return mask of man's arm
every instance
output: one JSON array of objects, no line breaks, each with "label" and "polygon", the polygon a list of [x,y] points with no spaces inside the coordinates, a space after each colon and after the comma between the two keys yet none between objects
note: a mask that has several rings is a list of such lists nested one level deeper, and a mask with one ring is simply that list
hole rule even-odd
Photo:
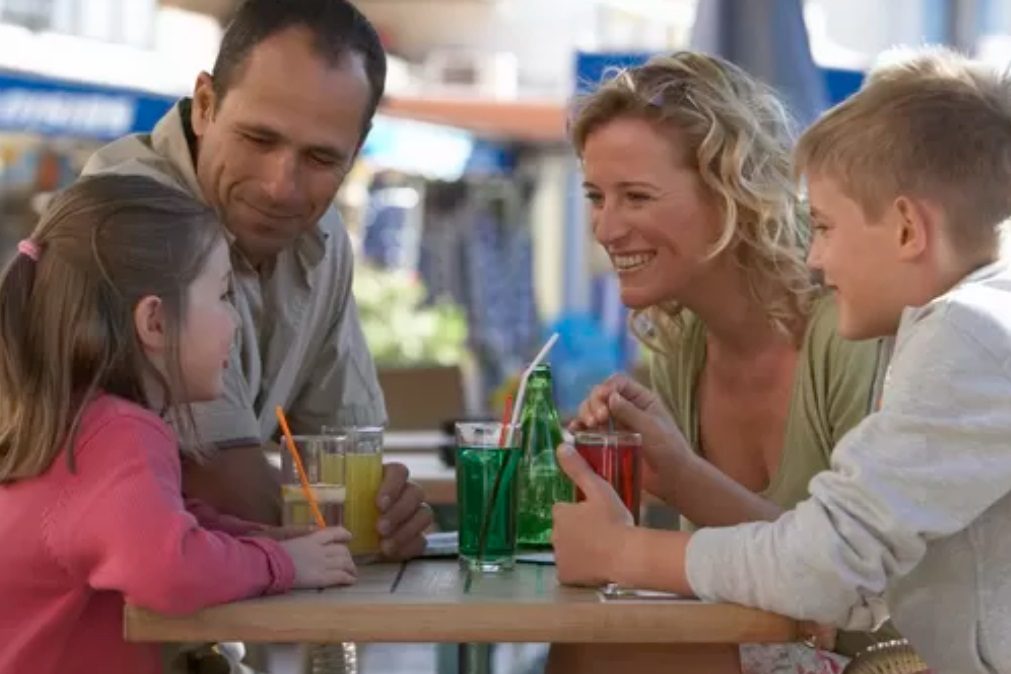
[{"label": "man's arm", "polygon": [[374,363],[363,333],[354,296],[352,292],[354,262],[350,241],[336,214],[328,212],[326,226],[332,233],[334,267],[327,272],[331,275],[328,295],[331,303],[326,315],[319,318],[327,323],[326,332],[318,349],[307,356],[312,363],[303,366],[308,373],[306,380],[302,383],[295,399],[286,410],[292,429],[296,432],[318,432],[324,426],[346,427],[353,426],[384,426],[387,422],[385,405]]},{"label": "man's arm", "polygon": [[200,499],[220,511],[250,521],[276,526],[281,524],[280,471],[268,462],[265,451],[271,447],[250,445],[220,450],[202,465],[189,459],[184,463],[183,478],[183,490],[187,497]]}]

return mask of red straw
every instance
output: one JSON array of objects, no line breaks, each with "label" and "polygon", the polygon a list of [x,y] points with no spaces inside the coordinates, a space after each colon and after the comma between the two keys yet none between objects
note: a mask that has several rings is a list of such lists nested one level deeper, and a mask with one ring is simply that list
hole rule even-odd
[{"label": "red straw", "polygon": [[507,430],[510,424],[512,408],[513,406],[513,394],[508,394],[505,400],[499,442],[499,447],[505,447],[507,440],[508,433]]}]

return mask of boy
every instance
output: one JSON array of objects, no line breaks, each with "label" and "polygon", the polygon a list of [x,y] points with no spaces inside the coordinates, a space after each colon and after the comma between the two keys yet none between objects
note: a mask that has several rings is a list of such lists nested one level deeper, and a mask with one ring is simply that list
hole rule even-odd
[{"label": "boy", "polygon": [[[692,593],[709,600],[731,601],[853,630],[873,629],[890,614],[896,627],[936,671],[966,673],[1011,672],[1011,269],[998,261],[1000,224],[1011,215],[1011,78],[948,51],[932,50],[875,72],[860,92],[828,113],[804,134],[796,150],[797,168],[808,183],[815,236],[809,261],[838,296],[840,334],[850,340],[895,335],[896,343],[878,410],[848,434],[833,453],[832,468],[811,480],[810,498],[774,522],[704,530],[691,534],[634,529],[615,496],[568,447],[559,449],[560,462],[589,498],[581,504],[555,506],[555,547],[560,579],[576,583],[612,582]],[[615,392],[609,401],[613,416],[650,438],[661,423]],[[643,443],[648,462],[660,473],[671,452],[685,451],[679,433],[666,432],[666,442]]]}]

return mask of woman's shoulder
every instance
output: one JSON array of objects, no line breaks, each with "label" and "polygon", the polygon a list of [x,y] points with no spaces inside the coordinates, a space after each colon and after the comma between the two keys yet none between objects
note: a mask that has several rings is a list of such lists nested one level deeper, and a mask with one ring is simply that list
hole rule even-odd
[{"label": "woman's shoulder", "polygon": [[705,355],[704,326],[697,316],[684,309],[678,316],[678,325],[676,333],[661,341],[662,351],[651,349],[648,355],[651,387],[661,398],[670,411],[677,413],[687,412],[686,408],[691,406],[690,393],[694,387],[694,381]]},{"label": "woman's shoulder", "polygon": [[872,363],[877,362],[881,339],[861,340],[847,340],[838,334],[838,307],[834,294],[826,293],[815,298],[805,336],[804,348],[813,359],[834,358],[865,360]]},{"label": "woman's shoulder", "polygon": [[801,367],[811,386],[804,387],[822,418],[831,447],[849,430],[856,425],[872,410],[882,377],[887,356],[885,345],[882,339],[848,340],[838,334],[838,309],[834,296],[826,295],[815,301],[802,353],[806,354]]}]

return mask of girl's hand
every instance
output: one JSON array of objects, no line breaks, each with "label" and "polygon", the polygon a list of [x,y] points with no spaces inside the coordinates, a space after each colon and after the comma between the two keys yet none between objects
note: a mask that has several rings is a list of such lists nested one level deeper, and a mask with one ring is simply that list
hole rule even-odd
[{"label": "girl's hand", "polygon": [[317,588],[335,585],[350,585],[356,581],[356,568],[346,543],[351,540],[351,534],[343,528],[329,528],[316,531],[308,535],[282,541],[280,544],[290,556],[294,564],[295,572],[293,588]]}]

